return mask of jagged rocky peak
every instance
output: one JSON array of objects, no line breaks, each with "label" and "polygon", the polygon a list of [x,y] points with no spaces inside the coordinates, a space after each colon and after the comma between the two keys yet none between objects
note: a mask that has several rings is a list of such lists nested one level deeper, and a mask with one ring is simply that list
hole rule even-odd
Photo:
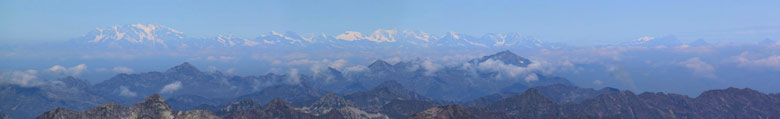
[{"label": "jagged rocky peak", "polygon": [[164,100],[159,94],[154,94],[145,98],[144,101],[141,102],[133,105],[134,108],[146,109],[163,110],[172,110],[171,108]]},{"label": "jagged rocky peak", "polygon": [[326,114],[332,111],[341,109],[350,110],[349,108],[355,108],[355,104],[347,100],[332,93],[328,93],[313,103],[303,109],[307,110],[310,113],[316,115],[321,115]]},{"label": "jagged rocky peak", "polygon": [[173,110],[168,106],[160,95],[156,94],[149,96],[141,102],[135,104],[131,107],[125,107],[116,103],[107,103],[87,110],[83,112],[74,111],[60,108],[50,111],[38,116],[39,119],[111,119],[130,119],[130,118],[147,119],[214,119],[218,118],[210,112],[201,110],[183,111],[177,111]]},{"label": "jagged rocky peak", "polygon": [[516,66],[525,67],[530,64],[531,64],[531,61],[525,58],[519,56],[515,54],[508,50],[504,51],[502,51],[492,55],[485,56],[481,58],[472,60],[469,62],[476,64],[485,62],[489,60],[501,61],[505,64],[513,65]]},{"label": "jagged rocky peak", "polygon": [[176,73],[188,75],[194,75],[199,74],[202,72],[195,67],[189,63],[187,62],[183,62],[185,63],[176,66],[167,70],[166,73]]},{"label": "jagged rocky peak", "polygon": [[538,89],[534,88],[530,88],[518,96],[523,97],[542,97],[546,98],[547,97],[543,95]]},{"label": "jagged rocky peak", "polygon": [[329,70],[330,74],[337,75],[342,75],[342,72],[337,69],[330,67],[328,67],[328,72]]},{"label": "jagged rocky peak", "polygon": [[335,108],[350,107],[354,107],[354,104],[351,102],[341,97],[336,95],[333,93],[329,93],[323,96],[311,105],[310,107],[328,107]]},{"label": "jagged rocky peak", "polygon": [[81,113],[76,111],[70,110],[63,108],[57,108],[53,110],[45,113],[37,117],[37,119],[71,119],[82,118],[82,117]]},{"label": "jagged rocky peak", "polygon": [[618,92],[621,90],[616,88],[610,87],[605,87],[599,90],[600,91],[611,91]]},{"label": "jagged rocky peak", "polygon": [[745,96],[749,95],[756,96],[763,95],[765,94],[758,91],[748,88],[740,89],[738,88],[730,87],[726,89],[710,90],[704,92],[698,97],[696,98],[711,98],[726,97],[741,96]]},{"label": "jagged rocky peak", "polygon": [[287,103],[283,100],[280,98],[274,98],[274,99],[264,106],[261,108],[264,110],[270,110],[287,109],[294,109],[295,107]]},{"label": "jagged rocky peak", "polygon": [[388,80],[390,81],[385,81],[378,85],[375,89],[387,88],[395,90],[406,90],[406,88],[401,84],[395,80]]},{"label": "jagged rocky peak", "polygon": [[426,100],[430,100],[430,98],[421,95],[415,92],[411,89],[409,89],[405,87],[401,84],[395,80],[389,80],[382,83],[375,87],[372,91],[375,91],[375,93],[384,94],[388,94],[393,96],[397,96],[399,98],[405,99]]},{"label": "jagged rocky peak", "polygon": [[12,119],[10,115],[2,113],[0,113],[0,119]]},{"label": "jagged rocky peak", "polygon": [[442,106],[430,108],[426,110],[415,114],[411,116],[410,117],[410,118],[415,119],[477,119],[477,116],[474,115],[469,111],[458,105],[445,105],[447,106]]},{"label": "jagged rocky peak", "polygon": [[372,72],[376,72],[391,71],[391,72],[394,71],[394,70],[391,64],[387,63],[387,62],[380,59],[378,59],[373,63],[368,66],[369,68]]},{"label": "jagged rocky peak", "polygon": [[226,108],[221,109],[220,112],[232,112],[244,110],[254,109],[259,108],[259,104],[257,104],[254,100],[250,99],[246,99],[244,100],[233,102],[225,107]]},{"label": "jagged rocky peak", "polygon": [[67,77],[58,79],[58,80],[63,82],[64,83],[66,87],[72,88],[76,88],[85,89],[90,87],[92,85],[86,80],[80,79],[70,76]]}]

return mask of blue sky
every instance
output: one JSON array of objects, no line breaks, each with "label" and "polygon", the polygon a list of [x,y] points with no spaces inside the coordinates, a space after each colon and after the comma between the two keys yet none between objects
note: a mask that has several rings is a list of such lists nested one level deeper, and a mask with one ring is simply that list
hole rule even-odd
[{"label": "blue sky", "polygon": [[715,42],[753,42],[767,38],[780,39],[780,1],[740,1],[718,0],[696,1],[659,0],[649,1],[458,1],[372,0],[324,1],[317,0],[305,1],[203,1],[193,0],[159,1],[155,0],[125,1],[79,0],[2,0],[0,5],[0,40],[4,43],[63,41],[83,35],[94,28],[136,23],[165,25],[183,32],[187,35],[197,37],[211,37],[220,34],[231,34],[243,37],[255,37],[271,31],[294,31],[300,33],[323,33],[335,35],[347,30],[354,31],[368,32],[378,29],[416,30],[437,34],[453,31],[474,35],[480,35],[491,32],[517,32],[536,37],[543,40],[576,44],[590,44],[617,43],[635,39],[642,36],[660,36],[673,35],[683,40],[705,39]]}]

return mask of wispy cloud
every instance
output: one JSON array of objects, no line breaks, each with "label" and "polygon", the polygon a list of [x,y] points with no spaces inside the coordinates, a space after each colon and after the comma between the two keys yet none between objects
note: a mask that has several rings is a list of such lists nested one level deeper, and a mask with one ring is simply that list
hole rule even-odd
[{"label": "wispy cloud", "polygon": [[34,70],[28,70],[26,71],[14,71],[4,72],[0,73],[0,84],[7,84],[18,85],[24,87],[38,86],[44,84],[44,83],[38,80],[38,75],[37,77],[38,71]]},{"label": "wispy cloud", "polygon": [[130,90],[125,86],[120,86],[119,88],[120,92],[119,95],[122,96],[130,97],[134,97],[138,94],[137,93]]},{"label": "wispy cloud", "polygon": [[164,86],[163,89],[160,90],[160,93],[171,93],[177,90],[181,89],[182,85],[183,84],[179,81],[178,81],[171,83]]},{"label": "wispy cloud", "polygon": [[75,66],[67,68],[63,66],[59,65],[55,65],[48,69],[48,71],[55,72],[55,73],[67,75],[72,76],[78,76],[82,74],[87,68],[87,65],[83,64],[80,64]]},{"label": "wispy cloud", "polygon": [[133,71],[133,69],[127,67],[117,66],[118,67],[114,67],[112,70],[113,72],[120,73],[132,73]]},{"label": "wispy cloud", "polygon": [[694,57],[684,61],[677,63],[691,70],[696,74],[694,75],[710,78],[715,78],[718,77],[714,74],[715,68],[711,65],[703,61],[701,61],[699,57]]},{"label": "wispy cloud", "polygon": [[776,55],[772,55],[764,58],[752,59],[748,58],[749,53],[748,52],[744,52],[739,56],[737,57],[738,65],[738,66],[742,67],[755,68],[769,68],[780,69],[780,56]]}]

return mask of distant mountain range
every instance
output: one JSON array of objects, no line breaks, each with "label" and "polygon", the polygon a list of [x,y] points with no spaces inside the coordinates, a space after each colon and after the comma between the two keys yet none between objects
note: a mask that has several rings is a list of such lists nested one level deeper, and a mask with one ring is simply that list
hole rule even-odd
[{"label": "distant mountain range", "polygon": [[[370,33],[364,33],[352,31],[346,31],[340,34],[311,33],[281,32],[272,31],[255,37],[239,37],[228,34],[209,37],[190,37],[183,32],[166,26],[153,24],[130,24],[128,25],[117,25],[109,27],[97,28],[80,37],[71,39],[63,44],[53,44],[61,48],[117,50],[129,49],[136,50],[193,50],[226,49],[230,50],[251,49],[265,49],[270,50],[283,49],[287,50],[310,49],[432,49],[440,48],[493,49],[559,49],[572,47],[565,43],[548,42],[518,33],[489,33],[478,36],[473,36],[461,33],[451,32],[435,34],[418,31],[378,29]],[[693,46],[710,45],[705,40],[697,40],[686,44],[674,36],[663,36],[659,37],[647,36],[630,41],[620,43],[616,45],[653,47],[660,46],[675,46],[686,45]]]},{"label": "distant mountain range", "polygon": [[220,35],[215,37],[205,38],[201,38],[189,37],[182,32],[162,25],[148,24],[133,24],[129,25],[119,25],[103,28],[97,28],[81,37],[70,40],[68,44],[77,48],[134,49],[202,49],[225,48],[241,49],[244,48],[285,48],[289,49],[302,48],[410,48],[521,48],[559,48],[561,44],[543,42],[532,37],[519,34],[520,33],[492,33],[477,37],[459,33],[451,32],[441,35],[436,35],[423,32],[410,31],[388,30],[379,29],[371,33],[363,33],[352,31],[347,31],[341,34],[336,35],[316,34],[301,34],[293,32],[284,32],[282,33],[273,31],[254,38],[245,38],[235,37],[231,35]]},{"label": "distant mountain range", "polygon": [[[545,75],[534,72],[522,72],[513,77],[500,70],[489,70],[477,68],[496,65],[520,70],[534,63],[509,51],[504,51],[472,60],[462,66],[431,69],[422,67],[424,62],[419,60],[402,61],[392,64],[379,59],[368,65],[365,71],[347,74],[331,67],[318,76],[302,74],[269,74],[257,76],[233,76],[215,72],[203,72],[186,62],[162,72],[150,72],[134,74],[119,74],[93,86],[86,81],[72,77],[60,78],[50,85],[31,87],[12,85],[0,85],[0,112],[14,118],[112,118],[145,116],[163,118],[408,118],[556,118],[726,118],[730,117],[761,118],[778,117],[780,98],[777,94],[765,94],[749,89],[729,89],[708,91],[695,98],[677,94],[647,93],[636,95],[631,92],[610,88],[596,90],[576,87],[564,78]],[[535,80],[526,80],[532,75]]]}]

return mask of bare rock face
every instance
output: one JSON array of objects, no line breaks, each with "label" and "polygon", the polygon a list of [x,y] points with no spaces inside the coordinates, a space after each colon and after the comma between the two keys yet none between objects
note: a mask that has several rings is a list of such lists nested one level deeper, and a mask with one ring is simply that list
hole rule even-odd
[{"label": "bare rock face", "polygon": [[313,114],[316,115],[320,115],[325,114],[333,110],[334,110],[346,107],[355,107],[353,103],[346,100],[332,93],[330,93],[323,96],[315,102],[305,108],[308,112]]},{"label": "bare rock face", "polygon": [[543,118],[556,117],[560,113],[560,109],[559,105],[540,93],[537,89],[531,88],[522,94],[500,100],[488,106],[487,108],[494,111],[506,112],[510,116],[514,117],[527,118]]},{"label": "bare rock face", "polygon": [[387,104],[394,100],[430,100],[430,99],[407,89],[397,82],[393,80],[384,82],[378,86],[371,90],[362,92],[356,92],[345,96],[345,99],[349,100],[355,103],[355,106],[363,110],[370,112],[379,112],[383,105]]},{"label": "bare rock face", "polygon": [[410,118],[415,119],[475,119],[479,118],[475,115],[474,115],[469,111],[458,105],[446,105],[448,106],[444,106],[434,107],[410,116]]},{"label": "bare rock face", "polygon": [[[695,98],[677,94],[651,93],[644,93],[637,95],[629,91],[622,91],[615,93],[610,93],[602,94],[591,99],[587,99],[579,103],[570,103],[562,104],[552,101],[542,94],[537,90],[532,88],[521,94],[496,101],[488,106],[484,107],[467,108],[468,111],[480,118],[637,118],[641,119],[670,118],[687,118],[700,119],[723,118],[755,118],[759,119],[774,118],[780,117],[780,100],[773,94],[766,94],[748,88],[744,89],[730,88],[726,89],[705,91],[699,96]],[[438,112],[436,108],[426,113],[418,113],[418,118],[421,114],[424,117],[435,117],[432,112]]]},{"label": "bare rock face", "polygon": [[53,110],[52,111],[46,112],[38,117],[38,119],[70,119],[83,118],[81,113],[76,111],[66,109],[62,108],[58,108]]},{"label": "bare rock face", "polygon": [[146,119],[216,119],[220,118],[210,112],[201,110],[183,111],[176,111],[171,109],[169,105],[164,102],[163,98],[159,95],[155,94],[148,97],[143,101],[128,107],[123,106],[116,103],[107,103],[85,111],[83,112],[74,111],[62,108],[58,108],[43,114],[37,117],[39,119],[103,119],[116,118],[114,119],[123,118]]},{"label": "bare rock face", "polygon": [[332,93],[329,93],[322,97],[318,100],[308,106],[303,108],[303,110],[318,117],[316,118],[328,118],[328,119],[332,118],[353,119],[385,119],[390,118],[380,113],[371,113],[367,112],[355,107],[354,103],[351,102],[343,98]]},{"label": "bare rock face", "polygon": [[270,102],[262,107],[261,109],[257,109],[243,110],[232,113],[225,118],[234,119],[261,119],[259,118],[266,119],[311,119],[316,117],[312,115],[304,112],[299,109],[285,102],[282,99],[276,98]]}]

